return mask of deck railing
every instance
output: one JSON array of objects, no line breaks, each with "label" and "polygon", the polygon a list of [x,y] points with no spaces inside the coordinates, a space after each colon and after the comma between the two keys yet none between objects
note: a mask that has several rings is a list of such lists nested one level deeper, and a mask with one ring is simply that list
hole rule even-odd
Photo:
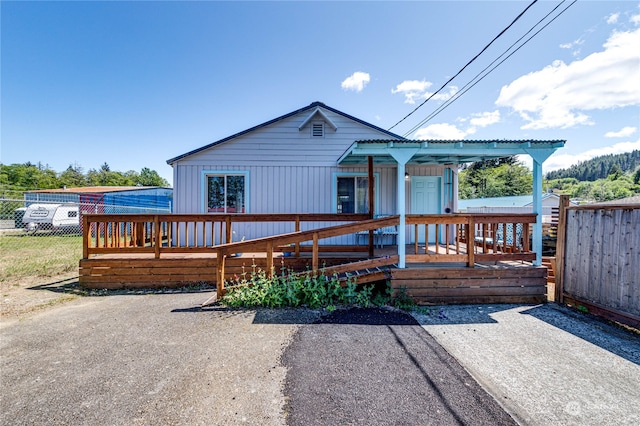
[{"label": "deck railing", "polygon": [[[324,250],[319,241],[329,238],[368,232],[370,237],[378,230],[399,226],[399,215],[369,220],[368,215],[298,214],[271,215],[267,214],[201,215],[83,215],[83,255],[85,259],[98,254],[127,253],[153,253],[156,259],[164,253],[216,253],[220,295],[224,292],[224,273],[226,258],[237,253],[266,253],[267,274],[272,270],[274,254],[289,252],[296,256],[302,251],[311,252],[313,272],[319,270],[319,253]],[[413,234],[414,254],[405,255],[407,263],[441,262],[446,263],[459,262],[471,267],[477,262],[520,261],[534,261],[536,256],[530,249],[530,225],[536,221],[536,214],[447,214],[443,215],[406,215],[406,224]],[[232,228],[234,222],[278,222],[291,221],[295,223],[295,231],[246,241],[232,241]],[[305,221],[312,222],[351,222],[345,224],[302,231],[300,223]],[[358,251],[358,246],[340,247],[340,251]],[[369,251],[372,258],[372,238],[369,239]],[[398,256],[392,256],[391,262],[397,261]]]},{"label": "deck railing", "polygon": [[475,262],[523,261],[533,261],[536,257],[535,253],[530,250],[530,236],[531,224],[536,222],[536,214],[510,214],[453,214],[431,215],[406,215],[406,224],[412,227],[412,238],[414,242],[414,254],[405,256],[407,262],[463,262],[472,267]]},{"label": "deck railing", "polygon": [[[157,259],[164,253],[211,253],[213,248],[233,243],[233,223],[292,222],[295,233],[301,231],[301,222],[351,222],[344,232],[335,235],[361,234],[396,227],[399,223],[398,216],[388,216],[378,220],[379,227],[358,223],[369,219],[368,215],[356,214],[234,214],[222,215],[200,214],[85,214],[83,218],[83,259],[100,254],[129,253],[153,253]],[[536,258],[530,247],[530,236],[531,226],[536,220],[536,214],[495,214],[484,214],[406,215],[406,221],[414,246],[413,254],[407,255],[407,262],[464,262],[471,266],[475,261],[486,262],[505,260],[515,260],[530,261]],[[309,246],[301,246],[301,241],[282,242],[281,250],[299,255],[301,251],[313,251]],[[338,247],[342,251],[363,251],[366,247],[351,247]],[[471,251],[468,246],[475,247]]]},{"label": "deck railing", "polygon": [[[213,247],[230,243],[240,238],[234,236],[233,225],[239,223],[291,222],[295,232],[300,231],[302,222],[354,222],[368,219],[370,215],[362,214],[229,214],[224,215],[202,214],[84,214],[82,218],[83,242],[83,258],[88,259],[91,255],[123,253],[153,253],[157,259],[164,253],[210,253]],[[295,244],[293,251],[298,254],[301,246]]]}]

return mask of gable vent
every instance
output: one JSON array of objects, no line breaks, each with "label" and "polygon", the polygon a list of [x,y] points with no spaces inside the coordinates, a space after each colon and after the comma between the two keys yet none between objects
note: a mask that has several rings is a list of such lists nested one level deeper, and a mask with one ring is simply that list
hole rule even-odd
[{"label": "gable vent", "polygon": [[312,136],[315,137],[323,137],[324,133],[324,127],[323,123],[313,123],[312,126]]}]

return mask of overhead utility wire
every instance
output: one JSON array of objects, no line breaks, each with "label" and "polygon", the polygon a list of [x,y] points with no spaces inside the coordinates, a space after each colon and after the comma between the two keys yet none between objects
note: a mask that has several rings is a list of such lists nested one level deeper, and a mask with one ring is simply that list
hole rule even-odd
[{"label": "overhead utility wire", "polygon": [[446,82],[436,91],[432,94],[412,111],[387,130],[392,129],[402,122],[414,113],[428,101],[434,96],[442,90],[453,80],[461,73],[473,62],[496,41],[500,37],[512,26],[527,12],[529,8],[533,6],[538,0],[533,0],[521,13],[490,42],[452,77]]},{"label": "overhead utility wire", "polygon": [[499,56],[480,72],[471,80],[458,92],[451,98],[446,101],[419,123],[412,128],[402,136],[406,137],[428,122],[449,106],[487,76],[519,50],[566,11],[570,7],[578,1],[575,0],[526,40],[512,52],[487,72],[479,78],[479,76],[495,63],[541,23],[546,19],[560,6],[566,1],[564,0],[541,19],[521,37]]}]

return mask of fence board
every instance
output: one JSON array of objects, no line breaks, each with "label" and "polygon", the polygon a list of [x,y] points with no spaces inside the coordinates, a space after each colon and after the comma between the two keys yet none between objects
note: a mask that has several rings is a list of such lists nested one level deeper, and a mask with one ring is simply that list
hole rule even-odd
[{"label": "fence board", "polygon": [[567,208],[563,274],[563,292],[571,301],[579,300],[598,306],[598,310],[606,309],[627,314],[633,317],[640,317],[640,250],[640,206],[603,206],[573,207]]}]

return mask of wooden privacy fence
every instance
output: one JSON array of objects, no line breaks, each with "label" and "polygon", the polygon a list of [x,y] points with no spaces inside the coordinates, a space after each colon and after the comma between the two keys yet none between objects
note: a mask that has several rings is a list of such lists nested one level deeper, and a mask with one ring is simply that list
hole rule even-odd
[{"label": "wooden privacy fence", "polygon": [[556,300],[576,306],[583,306],[592,312],[636,327],[640,326],[640,205],[591,205],[565,208],[561,204],[557,261],[558,268]]}]

